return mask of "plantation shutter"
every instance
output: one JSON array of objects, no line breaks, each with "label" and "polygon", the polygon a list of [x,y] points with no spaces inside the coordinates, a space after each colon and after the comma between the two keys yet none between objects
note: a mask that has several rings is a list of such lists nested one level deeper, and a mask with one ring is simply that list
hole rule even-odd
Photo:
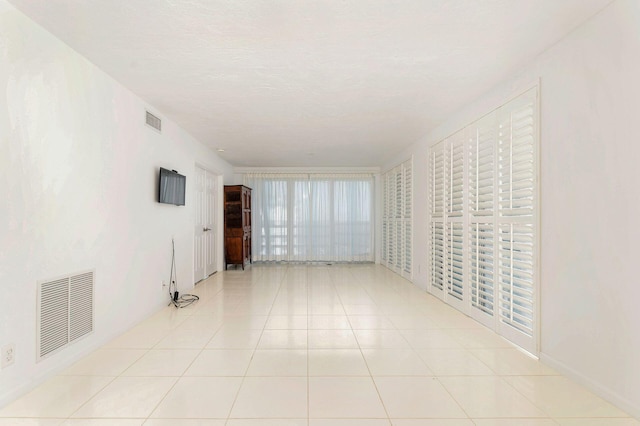
[{"label": "plantation shutter", "polygon": [[471,298],[471,307],[491,317],[494,315],[494,279],[493,275],[494,265],[494,227],[492,223],[470,223],[470,276]]},{"label": "plantation shutter", "polygon": [[452,296],[459,300],[463,300],[464,292],[464,275],[463,264],[464,260],[463,251],[463,224],[459,222],[447,223],[447,226],[447,278],[447,292],[449,296]]},{"label": "plantation shutter", "polygon": [[445,236],[444,223],[445,201],[445,167],[444,142],[441,142],[431,149],[430,156],[431,182],[429,189],[430,221],[430,265],[431,287],[439,297],[444,297],[445,277],[444,269],[445,263]]},{"label": "plantation shutter", "polygon": [[493,327],[494,305],[494,236],[495,228],[494,205],[495,175],[496,113],[494,112],[470,126],[468,147],[469,167],[468,177],[469,187],[469,283],[471,295],[471,316],[480,321]]},{"label": "plantation shutter", "polygon": [[388,265],[391,269],[395,263],[396,255],[396,244],[395,211],[395,198],[393,195],[394,181],[394,177],[391,173],[387,175],[387,176],[389,207],[389,248]]},{"label": "plantation shutter", "polygon": [[431,177],[430,198],[429,196],[431,219],[434,220],[442,220],[444,212],[444,143],[442,142],[432,149],[430,161],[432,175]]},{"label": "plantation shutter", "polygon": [[445,187],[446,249],[446,271],[447,297],[452,299],[448,302],[455,305],[463,301],[465,296],[464,267],[464,231],[463,227],[464,191],[464,154],[465,146],[464,131],[460,131],[446,140],[445,173]]},{"label": "plantation shutter", "polygon": [[480,220],[484,217],[492,217],[494,214],[494,184],[495,176],[494,169],[495,165],[494,154],[494,147],[496,142],[495,135],[495,120],[496,114],[492,113],[483,119],[473,124],[470,129],[468,150],[469,154],[469,215],[475,219]]},{"label": "plantation shutter", "polygon": [[533,334],[533,292],[533,238],[532,225],[526,224],[515,224],[501,224],[499,228],[499,260],[500,270],[499,274],[500,316],[501,322],[517,329],[529,336]]},{"label": "plantation shutter", "polygon": [[431,252],[431,281],[432,289],[436,291],[436,295],[443,297],[442,293],[444,289],[444,267],[445,263],[444,248],[444,223],[441,221],[433,221],[431,224],[431,242],[430,246]]},{"label": "plantation shutter", "polygon": [[382,254],[383,263],[390,269],[410,279],[412,275],[412,200],[412,159],[410,159],[383,174],[381,179],[383,183],[383,219]]},{"label": "plantation shutter", "polygon": [[531,91],[504,106],[498,112],[498,220],[498,281],[499,323],[502,333],[526,348],[531,348],[535,325],[535,258],[536,246],[535,242],[536,204],[536,158],[537,122],[536,91]]},{"label": "plantation shutter", "polygon": [[381,257],[383,264],[387,264],[388,259],[389,241],[388,237],[389,215],[389,208],[388,185],[386,175],[381,178],[383,202],[382,221],[381,249]]},{"label": "plantation shutter", "polygon": [[538,206],[537,194],[538,106],[538,87],[523,94],[429,149],[429,254],[430,292],[458,309],[491,328],[509,340],[534,353],[537,349],[537,236]]},{"label": "plantation shutter", "polygon": [[403,190],[403,209],[404,243],[404,263],[403,272],[405,275],[410,277],[412,273],[412,192],[412,185],[413,179],[412,175],[413,171],[412,163],[412,159],[411,159],[402,164],[403,176],[403,181],[404,185]]},{"label": "plantation shutter", "polygon": [[463,132],[459,132],[447,140],[448,144],[447,150],[446,167],[446,211],[448,219],[457,218],[462,218],[463,212],[463,198],[464,176],[464,139]]},{"label": "plantation shutter", "polygon": [[401,166],[397,166],[394,170],[395,189],[394,194],[396,200],[395,204],[396,208],[395,215],[396,239],[396,252],[397,254],[394,268],[396,272],[400,272],[402,268],[404,249],[403,241],[404,233],[402,221],[403,215],[403,200],[402,195],[403,191]]},{"label": "plantation shutter", "polygon": [[508,104],[500,114],[499,135],[499,171],[500,175],[499,188],[499,204],[501,217],[514,217],[529,218],[533,217],[534,201],[533,197],[534,189],[534,125],[533,121],[534,105],[530,102],[523,104],[523,99],[518,99],[513,105]]}]

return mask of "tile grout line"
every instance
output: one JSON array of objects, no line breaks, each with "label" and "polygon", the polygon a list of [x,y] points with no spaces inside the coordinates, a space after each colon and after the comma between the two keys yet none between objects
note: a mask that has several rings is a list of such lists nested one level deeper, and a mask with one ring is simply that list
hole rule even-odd
[{"label": "tile grout line", "polygon": [[[175,376],[177,377],[174,383],[158,402],[145,419],[143,424],[147,422],[162,403],[184,376],[184,375],[204,351],[209,343],[217,334],[221,330],[222,325],[220,325],[207,342],[203,346],[198,353],[189,364],[183,371],[180,376]],[[163,339],[161,339],[153,348],[148,351],[150,351],[156,347]],[[218,292],[214,293],[214,295],[219,293],[223,291],[221,288]],[[193,317],[193,314],[190,314],[189,317]],[[186,319],[182,321],[183,323]]]},{"label": "tile grout line", "polygon": [[[288,267],[286,267],[285,273],[284,273],[272,302],[268,313],[267,314],[267,319],[263,325],[260,335],[255,344],[252,355],[246,368],[235,396],[228,413],[227,417],[225,421],[225,425],[227,425],[231,419],[231,415],[235,406],[237,402],[238,397],[241,391],[247,377],[247,374],[252,363],[258,346],[261,340],[263,335],[266,328],[267,323],[278,295],[280,293],[284,279],[288,273]],[[264,274],[264,270],[263,273],[256,278],[261,278]],[[254,316],[251,313],[250,316]]]},{"label": "tile grout line", "polygon": [[[102,377],[112,377],[112,380],[107,383],[102,387],[86,401],[82,404],[65,419],[65,421],[72,420],[73,415],[79,411],[83,407],[108,386],[114,382],[119,378],[124,377],[134,377],[132,376],[122,376],[127,371],[137,362],[154,349],[156,345],[160,343],[164,339],[160,339],[158,342],[154,343],[151,347],[147,348],[104,348],[104,346],[95,351],[96,352],[103,349],[123,350],[127,350],[144,349],[144,353],[137,358],[132,363],[116,376],[99,376]],[[150,413],[149,416],[157,408],[157,404]],[[166,397],[166,393],[165,396],[163,396],[158,404]],[[143,423],[148,420],[148,416],[144,419]],[[92,375],[88,375],[88,377],[97,377]],[[185,322],[186,318],[181,321],[181,322]],[[61,373],[57,376],[63,376]],[[151,377],[158,377],[156,376],[148,376]],[[169,330],[174,330],[170,328]]]},{"label": "tile grout line", "polygon": [[[153,349],[153,347],[159,343],[159,340],[150,348],[142,348],[140,349],[144,349],[144,353],[139,357],[135,360],[127,367],[116,376],[102,376],[88,375],[85,377],[112,377],[112,379],[102,387],[83,403],[67,417],[66,416],[65,422],[68,420],[72,420],[74,414],[76,413],[90,402],[94,398],[105,389],[119,378],[125,376],[122,376],[129,368],[143,357]],[[106,348],[104,349],[126,350],[134,350],[139,348]],[[94,352],[94,353],[99,351],[103,349],[103,347],[101,347]],[[64,375],[60,374],[57,374],[59,375],[53,377],[60,377]],[[83,359],[76,361],[78,362],[86,358],[86,357],[81,358]]]},{"label": "tile grout line", "polygon": [[[233,407],[234,407],[243,384],[246,376],[246,374],[253,359],[253,357],[255,353],[255,348],[254,346],[253,352],[251,356],[248,364],[246,368],[243,376],[240,382],[240,384],[234,396],[234,399],[230,407],[229,406],[229,411],[225,420],[225,425],[228,423],[230,418]],[[256,347],[257,345],[260,339],[260,337],[256,343]],[[263,325],[263,329],[264,331],[264,327]],[[224,321],[223,324],[224,326]],[[266,327],[266,322],[265,325]]]},{"label": "tile grout line", "polygon": [[[391,426],[391,418],[388,411],[386,406],[381,396],[380,392],[371,372],[370,368],[367,362],[357,337],[353,331],[352,325],[347,314],[347,319],[351,328],[351,330],[355,338],[358,345],[358,349],[363,360],[366,366],[369,373],[369,378],[373,384],[375,389],[381,405],[386,415],[386,419]],[[336,292],[344,311],[344,304],[342,298],[336,287]],[[351,271],[348,273],[355,278],[355,277]],[[357,283],[360,280],[356,280]],[[345,312],[346,315],[346,309]]]}]

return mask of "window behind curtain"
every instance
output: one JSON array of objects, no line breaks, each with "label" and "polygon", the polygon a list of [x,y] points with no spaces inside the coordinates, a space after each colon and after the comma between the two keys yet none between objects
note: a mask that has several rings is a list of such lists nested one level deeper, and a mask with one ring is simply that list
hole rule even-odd
[{"label": "window behind curtain", "polygon": [[299,175],[247,174],[244,183],[253,189],[253,225],[253,261],[315,261],[370,262],[374,260],[373,249],[373,177],[369,175]]}]

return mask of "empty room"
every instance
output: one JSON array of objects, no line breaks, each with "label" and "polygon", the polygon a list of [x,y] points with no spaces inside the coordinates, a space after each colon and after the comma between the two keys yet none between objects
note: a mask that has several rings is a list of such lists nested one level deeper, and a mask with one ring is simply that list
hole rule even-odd
[{"label": "empty room", "polygon": [[637,121],[640,117],[640,0],[47,0],[0,0],[0,288],[6,300],[0,309],[0,425],[371,426],[640,425],[640,281],[634,265],[640,258],[640,183]]}]

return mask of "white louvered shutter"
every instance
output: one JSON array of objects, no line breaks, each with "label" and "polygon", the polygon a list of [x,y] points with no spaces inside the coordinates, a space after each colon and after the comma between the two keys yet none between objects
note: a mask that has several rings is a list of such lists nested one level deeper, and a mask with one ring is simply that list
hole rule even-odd
[{"label": "white louvered shutter", "polygon": [[432,148],[430,154],[431,180],[429,189],[430,219],[430,265],[431,287],[435,295],[440,297],[444,297],[445,280],[445,234],[444,223],[445,201],[445,167],[444,142],[441,142]]},{"label": "white louvered shutter", "polygon": [[394,268],[397,273],[401,273],[402,269],[404,253],[404,248],[403,241],[404,237],[403,220],[403,184],[402,167],[398,165],[394,170],[395,189],[394,194],[396,201],[395,203],[396,207],[395,216],[396,238],[396,252],[397,254]]},{"label": "white louvered shutter", "polygon": [[393,238],[394,233],[393,224],[393,205],[392,186],[391,184],[392,178],[389,172],[386,176],[387,188],[387,206],[388,212],[387,235],[387,266],[391,268],[391,266],[394,260],[393,243],[394,245]]},{"label": "white louvered shutter", "polygon": [[533,197],[534,189],[534,125],[533,121],[534,107],[533,103],[522,105],[518,102],[511,111],[504,111],[500,118],[499,135],[499,162],[500,178],[498,196],[501,217],[533,217],[534,201]]},{"label": "white louvered shutter", "polygon": [[465,298],[464,245],[464,186],[465,148],[464,131],[460,131],[447,139],[445,162],[445,179],[446,257],[446,269],[447,297],[451,300],[448,302],[464,310],[462,302]]},{"label": "white louvered shutter", "polygon": [[395,214],[395,198],[393,195],[393,189],[394,185],[393,178],[393,173],[389,173],[387,177],[388,190],[389,202],[389,231],[388,242],[389,246],[388,255],[388,264],[389,268],[393,268],[394,263],[395,265],[396,250],[395,243],[396,245],[395,230],[395,224],[394,220]]},{"label": "white louvered shutter", "polygon": [[431,222],[431,242],[430,246],[431,256],[431,283],[433,290],[435,290],[441,293],[444,289],[445,274],[444,273],[445,258],[444,253],[444,222]]},{"label": "white louvered shutter", "polygon": [[501,335],[533,353],[537,351],[537,320],[538,192],[538,88],[536,87],[511,101],[433,147],[429,150],[430,181],[429,192],[429,251],[430,292],[436,296],[493,329]]},{"label": "white louvered shutter", "polygon": [[442,142],[432,149],[430,161],[432,168],[431,170],[432,180],[430,188],[430,194],[431,216],[432,220],[442,220],[444,212],[444,144]]},{"label": "white louvered shutter", "polygon": [[500,312],[501,322],[517,329],[529,336],[533,334],[533,317],[534,313],[533,306],[533,245],[532,224],[501,224],[499,228],[499,263],[500,267],[499,278]]},{"label": "white louvered shutter", "polygon": [[476,310],[491,317],[494,315],[494,227],[493,223],[470,223],[470,276],[471,298],[471,306]]},{"label": "white louvered shutter", "polygon": [[412,278],[412,184],[412,158],[397,166],[382,175],[383,188],[382,259],[385,266],[408,279]]},{"label": "white louvered shutter", "polygon": [[396,181],[395,168],[391,174],[390,178],[391,190],[392,203],[391,222],[391,227],[393,258],[391,263],[390,261],[390,266],[392,270],[396,271],[396,266],[399,261],[398,259],[401,255],[398,245],[400,236],[398,235],[397,220],[397,211],[399,207],[397,204],[398,200],[396,193]]},{"label": "white louvered shutter", "polygon": [[401,274],[401,267],[403,260],[403,254],[404,248],[402,244],[403,234],[403,230],[402,221],[396,218],[394,225],[396,230],[395,234],[397,238],[396,243],[396,260],[394,266],[394,271]]},{"label": "white louvered shutter", "polygon": [[383,204],[382,219],[381,252],[381,257],[383,265],[387,265],[388,255],[388,228],[389,214],[388,209],[389,205],[388,188],[386,176],[387,174],[383,175],[381,180],[382,186],[382,192]]},{"label": "white louvered shutter", "polygon": [[471,316],[484,323],[493,326],[495,290],[494,283],[494,275],[495,203],[495,179],[496,125],[496,113],[494,112],[470,126],[468,147],[469,169],[468,173],[469,201],[469,283],[471,295]]},{"label": "white louvered shutter", "polygon": [[446,211],[448,219],[458,218],[462,218],[463,214],[464,169],[464,138],[462,132],[460,132],[448,139],[447,155],[446,162]]},{"label": "white louvered shutter", "polygon": [[535,283],[536,255],[537,249],[535,240],[536,206],[536,169],[537,111],[536,102],[537,90],[532,90],[501,108],[498,112],[498,212],[498,282],[499,316],[501,333],[527,349],[535,350],[534,334],[535,324]]},{"label": "white louvered shutter", "polygon": [[463,235],[463,224],[460,222],[451,222],[447,224],[447,248],[446,252],[447,266],[447,291],[448,295],[454,297],[459,300],[463,300],[464,294],[464,270],[463,266],[464,258]]},{"label": "white louvered shutter", "polygon": [[403,211],[404,217],[404,275],[411,279],[412,274],[412,197],[413,168],[412,165],[412,159],[411,159],[403,163],[403,176],[404,190],[403,199],[404,207]]},{"label": "white louvered shutter", "polygon": [[492,113],[483,119],[473,124],[469,133],[469,213],[472,218],[479,220],[485,217],[493,217],[494,213],[494,201],[495,159],[494,159],[496,139],[496,114]]}]

